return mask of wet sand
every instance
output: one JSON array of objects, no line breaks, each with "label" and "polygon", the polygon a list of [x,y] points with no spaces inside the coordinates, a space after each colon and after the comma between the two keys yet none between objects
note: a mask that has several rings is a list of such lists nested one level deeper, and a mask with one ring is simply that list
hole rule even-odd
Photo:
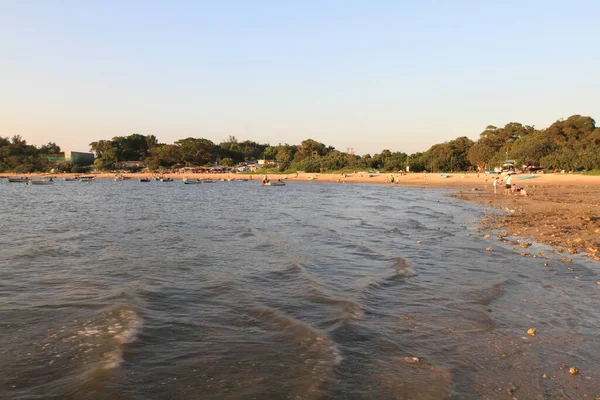
[{"label": "wet sand", "polygon": [[[551,176],[538,179],[527,179],[532,182],[526,185],[527,197],[518,194],[506,195],[501,191],[494,196],[493,189],[482,191],[461,190],[455,197],[477,202],[502,212],[487,212],[481,223],[481,230],[500,230],[504,241],[519,236],[541,243],[551,245],[558,254],[556,257],[564,261],[570,261],[572,256],[580,253],[596,261],[600,261],[600,177],[572,176]],[[531,255],[522,249],[515,248],[523,255]],[[544,253],[536,256],[546,256]]]}]

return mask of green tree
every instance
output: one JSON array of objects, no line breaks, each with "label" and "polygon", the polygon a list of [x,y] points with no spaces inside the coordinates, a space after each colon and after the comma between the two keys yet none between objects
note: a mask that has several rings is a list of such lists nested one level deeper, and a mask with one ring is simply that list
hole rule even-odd
[{"label": "green tree", "polygon": [[251,141],[246,141],[236,144],[238,145],[244,161],[251,160],[255,160],[260,158],[263,154],[265,150],[270,145],[266,144],[261,144]]},{"label": "green tree", "polygon": [[211,140],[200,138],[190,138],[192,137],[180,140],[174,143],[179,147],[180,159],[181,163],[187,166],[197,166],[206,165],[215,161],[218,153],[216,145]]},{"label": "green tree", "polygon": [[326,155],[331,149],[326,146],[322,143],[316,141],[312,139],[307,139],[302,141],[300,145],[297,146],[297,151],[294,156],[294,160],[298,161],[308,157],[317,157]]},{"label": "green tree", "polygon": [[151,149],[149,157],[146,159],[146,163],[151,170],[157,170],[163,168],[170,168],[175,165],[179,163],[181,158],[180,147],[176,145],[162,145]]},{"label": "green tree", "polygon": [[467,159],[472,165],[476,165],[479,169],[481,171],[485,170],[492,160],[497,153],[493,148],[485,144],[477,142],[470,148],[467,154]]},{"label": "green tree", "polygon": [[540,133],[535,134],[523,137],[515,141],[510,148],[510,154],[513,159],[517,160],[518,164],[525,165],[532,165],[539,164],[543,158],[553,153],[559,149],[559,145],[555,143],[548,137]]},{"label": "green tree", "polygon": [[46,145],[44,145],[40,147],[39,151],[40,153],[45,155],[46,154],[50,155],[51,154],[60,154],[61,152],[61,148],[53,142],[50,142]]},{"label": "green tree", "polygon": [[105,153],[109,151],[112,147],[112,141],[108,140],[98,140],[100,141],[90,143],[89,146],[90,146],[90,150],[95,153],[97,159],[103,157]]},{"label": "green tree", "polygon": [[465,137],[461,137],[446,143],[436,144],[427,151],[426,160],[426,165],[431,167],[432,171],[440,171],[444,172],[457,171],[466,171],[472,166],[468,159],[467,155],[473,144],[471,140]]},{"label": "green tree", "polygon": [[275,160],[277,155],[278,150],[277,147],[269,146],[264,150],[262,157],[263,159],[268,160]]},{"label": "green tree", "polygon": [[497,151],[505,151],[509,147],[511,143],[520,138],[531,134],[535,132],[535,129],[531,126],[524,125],[514,122],[506,124],[502,129],[491,125],[486,127],[486,128],[480,135],[479,143],[490,147]]},{"label": "green tree", "polygon": [[590,117],[586,117],[579,115],[574,115],[565,120],[558,120],[542,133],[557,144],[573,149],[578,148],[582,141],[593,135],[596,128],[594,119]]},{"label": "green tree", "polygon": [[287,166],[290,165],[294,157],[295,152],[297,151],[297,147],[286,144],[277,146],[277,154],[275,158],[277,162],[279,162]]},{"label": "green tree", "polygon": [[14,135],[11,139],[3,138],[0,141],[0,171],[31,172],[39,172],[49,170],[49,164],[46,157],[40,153],[40,151],[36,146],[30,145],[19,135]]}]

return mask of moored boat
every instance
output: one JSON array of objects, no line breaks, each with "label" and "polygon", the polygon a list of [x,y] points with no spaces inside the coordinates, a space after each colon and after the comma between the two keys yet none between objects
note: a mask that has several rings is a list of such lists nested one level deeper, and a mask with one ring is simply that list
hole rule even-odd
[{"label": "moored boat", "polygon": [[26,177],[9,177],[7,178],[8,182],[17,183],[27,183],[29,179]]},{"label": "moored boat", "polygon": [[54,182],[52,178],[48,178],[50,179],[31,179],[26,182],[30,185],[49,185],[54,184]]},{"label": "moored boat", "polygon": [[184,184],[199,184],[202,182],[198,179],[193,179],[183,178],[182,180]]},{"label": "moored boat", "polygon": [[95,178],[95,176],[91,175],[83,175],[79,177],[79,181],[82,182],[90,182],[94,180]]},{"label": "moored boat", "polygon": [[285,186],[285,182],[277,181],[266,181],[268,182],[264,182],[260,185],[265,186]]}]

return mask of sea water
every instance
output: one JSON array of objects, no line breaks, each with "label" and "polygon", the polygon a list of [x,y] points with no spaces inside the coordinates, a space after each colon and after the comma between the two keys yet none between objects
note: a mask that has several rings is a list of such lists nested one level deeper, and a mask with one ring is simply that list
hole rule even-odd
[{"label": "sea water", "polygon": [[[257,181],[191,185],[174,182],[150,182],[99,180],[89,183],[57,181],[54,185],[36,187],[1,181],[0,190],[0,399],[411,399],[478,398],[593,398],[600,393],[600,293],[598,265],[579,258],[573,264],[518,255],[523,252],[537,254],[536,246],[515,250],[516,244],[485,237],[475,228],[483,210],[475,205],[449,197],[447,191],[404,188],[397,186],[289,182],[285,187],[261,187]],[[580,371],[575,377],[568,372],[572,366]],[[536,328],[536,336],[527,335],[528,328]]]}]

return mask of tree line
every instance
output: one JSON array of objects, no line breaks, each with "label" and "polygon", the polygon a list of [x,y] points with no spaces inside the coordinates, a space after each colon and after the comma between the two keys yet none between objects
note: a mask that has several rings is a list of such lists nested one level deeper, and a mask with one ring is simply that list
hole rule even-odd
[{"label": "tree line", "polygon": [[53,163],[48,160],[48,156],[61,154],[61,150],[59,146],[52,142],[39,147],[32,145],[28,145],[26,141],[19,135],[15,135],[11,138],[0,137],[0,172],[8,171],[25,172],[47,171],[52,168]]},{"label": "tree line", "polygon": [[[278,163],[280,171],[301,171],[312,172],[374,170],[389,172],[403,171],[408,166],[412,172],[428,171],[445,172],[490,169],[511,158],[519,165],[539,165],[548,170],[583,170],[600,169],[600,128],[590,116],[573,115],[565,120],[560,119],[547,128],[539,130],[513,121],[503,127],[487,126],[476,141],[463,136],[447,142],[436,144],[426,151],[408,155],[403,152],[392,152],[386,149],[377,154],[357,155],[339,151],[313,139],[305,139],[298,145],[280,144],[276,145],[262,144],[248,140],[240,142],[233,136],[217,144],[208,139],[191,137],[179,140],[172,144],[159,143],[154,135],[133,134],[90,143],[90,150],[96,154],[96,168],[103,170],[111,170],[119,167],[121,161],[142,161],[152,170],[213,165],[232,166],[241,162],[262,159],[273,160]],[[17,134],[10,139],[0,137],[0,171],[32,172],[52,169],[73,170],[81,167],[67,164],[57,165],[48,161],[48,156],[60,154],[60,149],[54,142],[40,147],[29,145]]]}]

